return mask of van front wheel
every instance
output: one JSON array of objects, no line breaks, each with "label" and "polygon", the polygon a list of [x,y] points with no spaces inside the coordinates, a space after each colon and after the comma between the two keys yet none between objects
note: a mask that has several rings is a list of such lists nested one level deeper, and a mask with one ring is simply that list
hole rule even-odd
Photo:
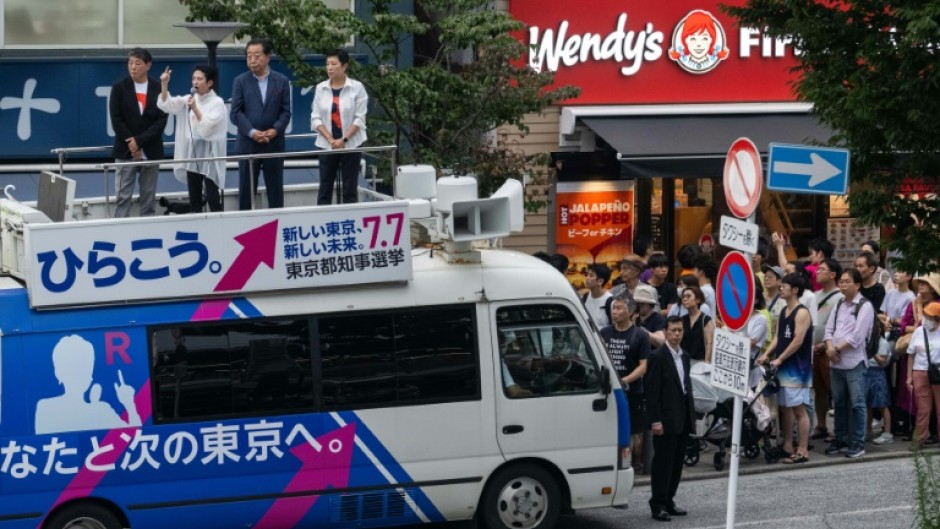
[{"label": "van front wheel", "polygon": [[118,518],[108,509],[100,505],[92,503],[83,503],[65,507],[49,517],[43,525],[43,529],[122,529],[122,525]]},{"label": "van front wheel", "polygon": [[551,529],[557,522],[561,508],[561,496],[558,484],[549,472],[538,466],[531,464],[519,464],[504,468],[494,475],[484,492],[481,507],[481,520],[487,529]]}]

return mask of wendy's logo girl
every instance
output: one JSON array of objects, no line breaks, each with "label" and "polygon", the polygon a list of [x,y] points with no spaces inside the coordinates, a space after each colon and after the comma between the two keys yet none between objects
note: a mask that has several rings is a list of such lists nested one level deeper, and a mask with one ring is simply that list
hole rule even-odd
[{"label": "wendy's logo girl", "polygon": [[727,41],[723,27],[711,13],[701,10],[696,10],[687,14],[676,26],[673,32],[671,47],[668,53],[669,57],[676,62],[685,70],[691,73],[700,74],[705,73],[715,68],[720,62],[728,57]]}]

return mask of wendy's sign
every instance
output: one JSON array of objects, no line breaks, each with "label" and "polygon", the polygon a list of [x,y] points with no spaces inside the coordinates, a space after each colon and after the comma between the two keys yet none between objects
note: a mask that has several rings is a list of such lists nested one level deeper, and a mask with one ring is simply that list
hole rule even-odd
[{"label": "wendy's sign", "polygon": [[[720,11],[716,0],[673,0],[669,2],[586,0],[574,3],[567,0],[510,0],[510,12],[528,27],[517,36],[530,48],[528,62],[533,69],[555,71],[557,85],[573,85],[582,88],[581,96],[566,104],[678,104],[701,103],[786,102],[795,101],[790,83],[797,78],[789,70],[797,64],[793,44],[787,39],[774,39],[753,28],[742,27]],[[741,0],[729,0],[729,5]]]}]

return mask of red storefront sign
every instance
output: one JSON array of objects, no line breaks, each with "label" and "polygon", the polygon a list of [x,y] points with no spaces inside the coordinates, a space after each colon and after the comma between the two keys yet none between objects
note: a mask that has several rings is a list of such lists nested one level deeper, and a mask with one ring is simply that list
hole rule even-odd
[{"label": "red storefront sign", "polygon": [[[565,104],[669,104],[767,102],[791,102],[795,100],[790,83],[797,78],[789,70],[797,64],[792,43],[764,36],[756,29],[739,27],[735,20],[723,14],[715,0],[671,0],[667,2],[652,2],[648,0],[583,0],[576,2],[565,0],[510,0],[509,9],[513,16],[528,26],[517,37],[530,47],[529,65],[538,70],[556,71],[556,85],[575,85],[582,89],[581,96]],[[741,4],[742,0],[724,0],[728,4]]]}]

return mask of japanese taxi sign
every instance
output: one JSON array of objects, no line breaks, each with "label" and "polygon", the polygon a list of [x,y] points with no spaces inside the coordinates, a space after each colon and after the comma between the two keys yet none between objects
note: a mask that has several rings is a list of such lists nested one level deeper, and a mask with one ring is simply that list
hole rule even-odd
[{"label": "japanese taxi sign", "polygon": [[719,388],[746,398],[748,390],[748,382],[750,367],[749,357],[750,353],[750,342],[748,338],[723,329],[715,329],[712,362],[711,383],[713,387]]}]

